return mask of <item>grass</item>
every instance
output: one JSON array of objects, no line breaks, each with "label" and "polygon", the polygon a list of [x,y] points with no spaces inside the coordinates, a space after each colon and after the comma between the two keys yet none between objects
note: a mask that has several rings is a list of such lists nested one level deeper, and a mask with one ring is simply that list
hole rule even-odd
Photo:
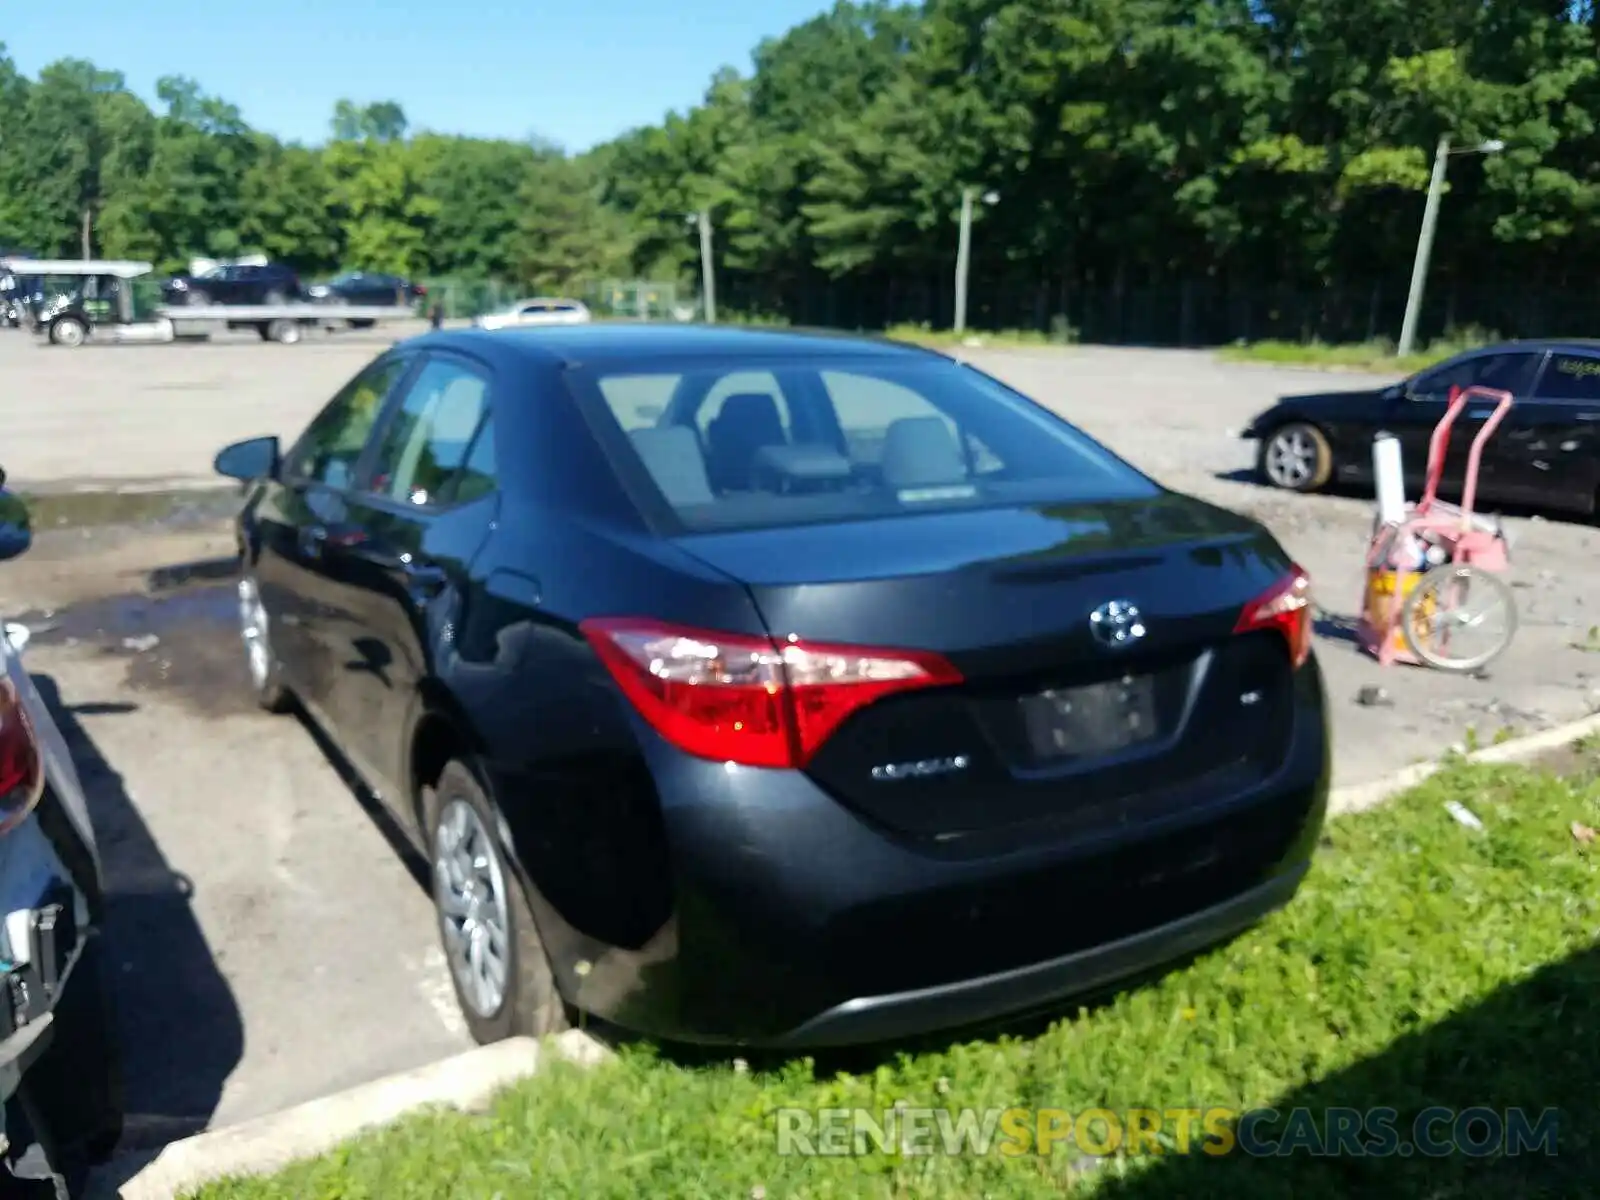
[{"label": "grass", "polygon": [[[424,1114],[270,1178],[216,1182],[198,1194],[206,1200],[417,1200],[651,1196],[838,1199],[1096,1196],[1104,1200],[1161,1200],[1173,1196],[1258,1200],[1362,1195],[1531,1197],[1585,1194],[1600,1165],[1592,1120],[1595,1031],[1600,1027],[1600,867],[1591,830],[1600,822],[1595,746],[1569,751],[1554,770],[1455,764],[1387,807],[1330,824],[1318,863],[1294,904],[1244,936],[1155,982],[1045,1028],[902,1053],[844,1071],[807,1060],[750,1068],[739,1062],[705,1066],[633,1048],[594,1072],[559,1066],[505,1094],[486,1115]],[[863,1106],[877,1113],[901,1100],[920,1108],[1058,1107],[1074,1114],[1089,1108],[1309,1108],[1320,1117],[1330,1108],[1393,1108],[1400,1142],[1409,1142],[1416,1115],[1430,1105],[1527,1109],[1531,1126],[1546,1107],[1559,1109],[1555,1155],[1278,1157],[1173,1153],[1175,1124],[1167,1126],[1166,1153],[1091,1158],[1064,1141],[1048,1153],[927,1154],[808,1157],[777,1154],[776,1110]],[[1447,802],[1461,800],[1485,827],[1473,831],[1445,811]]]},{"label": "grass", "polygon": [[1218,350],[1218,357],[1226,361],[1369,370],[1398,375],[1409,375],[1462,352],[1499,340],[1492,334],[1477,329],[1452,334],[1428,344],[1423,350],[1399,357],[1394,344],[1385,340],[1356,343],[1331,344],[1316,341],[1302,342],[1271,340],[1233,345]]}]

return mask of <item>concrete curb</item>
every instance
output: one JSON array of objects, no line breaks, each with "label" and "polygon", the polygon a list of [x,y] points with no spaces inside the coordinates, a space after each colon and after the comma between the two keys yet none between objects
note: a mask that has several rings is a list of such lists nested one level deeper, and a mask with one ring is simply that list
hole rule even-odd
[{"label": "concrete curb", "polygon": [[[1580,739],[1600,733],[1600,713],[1580,720],[1490,746],[1462,755],[1467,761],[1481,763],[1520,763],[1553,750],[1566,748]],[[1334,789],[1329,799],[1329,816],[1338,816],[1367,810],[1382,804],[1396,795],[1424,781],[1442,768],[1445,761],[1415,764],[1380,780]]]},{"label": "concrete curb", "polygon": [[496,1092],[537,1072],[547,1055],[590,1067],[610,1057],[611,1052],[584,1032],[573,1029],[543,1043],[525,1036],[483,1046],[422,1067],[229,1127],[208,1131],[171,1143],[118,1186],[112,1178],[104,1194],[128,1200],[167,1200],[226,1176],[269,1174],[294,1162],[322,1154],[360,1134],[391,1123],[429,1105],[470,1111],[486,1104]]}]

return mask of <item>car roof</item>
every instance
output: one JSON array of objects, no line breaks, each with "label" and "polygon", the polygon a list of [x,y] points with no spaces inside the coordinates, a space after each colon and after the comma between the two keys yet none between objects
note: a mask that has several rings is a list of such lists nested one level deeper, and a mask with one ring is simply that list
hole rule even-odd
[{"label": "car roof", "polygon": [[454,347],[491,359],[507,355],[564,366],[646,360],[665,362],[710,358],[735,361],[803,356],[808,359],[860,359],[864,357],[917,359],[945,357],[922,347],[870,336],[827,331],[739,328],[671,323],[596,323],[576,325],[544,326],[498,330],[465,329],[433,332],[410,340],[419,346]]},{"label": "car roof", "polygon": [[1590,354],[1600,354],[1600,338],[1533,338],[1529,339],[1514,339],[1475,348],[1456,357],[1468,357],[1516,351],[1533,352],[1551,351]]}]

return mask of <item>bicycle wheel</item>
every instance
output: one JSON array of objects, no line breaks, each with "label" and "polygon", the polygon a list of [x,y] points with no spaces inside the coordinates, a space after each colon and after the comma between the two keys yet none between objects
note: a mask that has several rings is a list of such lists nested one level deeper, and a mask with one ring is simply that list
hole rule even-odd
[{"label": "bicycle wheel", "polygon": [[1500,655],[1512,642],[1518,623],[1514,594],[1501,575],[1463,564],[1445,563],[1429,570],[1405,599],[1399,618],[1406,647],[1420,662],[1440,670],[1464,673],[1480,669]]}]

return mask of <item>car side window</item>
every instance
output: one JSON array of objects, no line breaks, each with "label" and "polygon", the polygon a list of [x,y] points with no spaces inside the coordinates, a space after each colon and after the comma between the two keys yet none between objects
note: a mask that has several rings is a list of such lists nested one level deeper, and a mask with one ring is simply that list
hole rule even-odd
[{"label": "car side window", "polygon": [[491,411],[482,421],[465,460],[444,492],[446,503],[468,503],[496,491],[497,485],[494,419]]},{"label": "car side window", "polygon": [[1420,400],[1439,401],[1447,400],[1451,387],[1479,386],[1520,393],[1527,392],[1540,356],[1536,353],[1524,351],[1475,356],[1442,367],[1418,378],[1412,389],[1413,397]]},{"label": "car side window", "polygon": [[1592,404],[1600,401],[1600,356],[1553,353],[1538,384],[1536,398],[1550,401]]},{"label": "car side window", "polygon": [[340,490],[353,486],[357,464],[382,412],[384,400],[403,375],[409,363],[405,357],[391,357],[373,364],[355,377],[316,417],[288,456],[284,473],[287,478],[318,483]]},{"label": "car side window", "polygon": [[386,426],[374,464],[369,490],[397,501],[424,506],[440,503],[458,471],[463,467],[487,408],[488,380],[480,371],[454,359],[432,358],[424,365]]}]

